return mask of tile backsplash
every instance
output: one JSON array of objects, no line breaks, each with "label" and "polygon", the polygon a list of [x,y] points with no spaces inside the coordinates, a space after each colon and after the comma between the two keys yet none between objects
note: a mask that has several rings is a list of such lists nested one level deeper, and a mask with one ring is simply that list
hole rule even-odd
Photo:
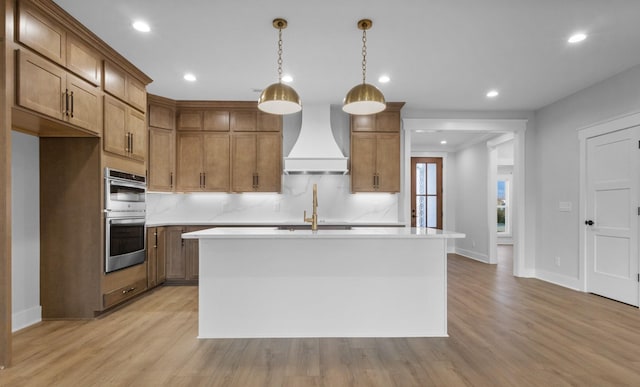
[{"label": "tile backsplash", "polygon": [[154,223],[169,223],[228,222],[302,222],[304,209],[309,215],[312,210],[312,188],[314,183],[318,184],[318,213],[320,222],[354,222],[393,223],[398,222],[398,194],[378,193],[366,193],[350,194],[350,176],[332,175],[283,175],[282,193],[245,193],[239,194],[217,193],[195,193],[181,194],[147,193],[147,221]]}]

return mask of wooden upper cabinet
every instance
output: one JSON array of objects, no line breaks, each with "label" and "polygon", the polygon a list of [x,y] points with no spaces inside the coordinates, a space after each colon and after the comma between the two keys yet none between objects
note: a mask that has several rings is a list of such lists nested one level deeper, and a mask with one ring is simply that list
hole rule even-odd
[{"label": "wooden upper cabinet", "polygon": [[178,114],[177,125],[177,129],[181,131],[198,131],[202,130],[203,126],[203,115],[201,111],[180,111]]},{"label": "wooden upper cabinet", "polygon": [[24,2],[19,2],[17,37],[18,41],[28,47],[54,62],[64,67],[95,86],[101,86],[101,63],[102,59],[100,54],[82,41],[79,37],[68,31],[58,23],[33,8]]},{"label": "wooden upper cabinet", "polygon": [[373,115],[351,115],[351,127],[352,131],[361,132],[400,132],[400,111],[395,109],[395,104],[394,106],[390,106],[383,112]]},{"label": "wooden upper cabinet", "polygon": [[157,128],[173,130],[175,127],[175,110],[171,108],[164,106],[154,104],[150,102],[148,108],[149,126]]},{"label": "wooden upper cabinet", "polygon": [[68,73],[63,69],[52,63],[38,56],[20,50],[18,53],[16,100],[18,105],[59,120],[65,121],[100,135],[102,129],[100,92],[99,88],[88,83],[83,80]]},{"label": "wooden upper cabinet", "polygon": [[179,133],[177,157],[178,171],[177,190],[185,192],[201,191],[214,192],[228,192],[230,181],[230,147],[228,134],[208,133]]},{"label": "wooden upper cabinet", "polygon": [[18,25],[16,31],[18,41],[51,60],[61,65],[65,65],[66,36],[67,32],[62,26],[46,17],[40,12],[34,9],[25,2],[19,2],[18,19]]},{"label": "wooden upper cabinet", "polygon": [[282,115],[277,115],[271,114],[260,111],[258,113],[258,119],[257,124],[258,122],[257,130],[260,131],[274,132],[282,130]]},{"label": "wooden upper cabinet", "polygon": [[400,192],[400,133],[352,133],[351,140],[351,186],[352,192]]},{"label": "wooden upper cabinet", "polygon": [[101,64],[102,61],[100,55],[94,50],[90,48],[74,35],[68,33],[67,37],[66,52],[66,67],[71,71],[93,84],[93,85],[100,86],[102,77]]},{"label": "wooden upper cabinet", "polygon": [[232,191],[237,192],[280,192],[282,169],[281,163],[282,155],[282,137],[280,133],[240,133],[232,135],[231,156],[232,154],[231,171]]},{"label": "wooden upper cabinet", "polygon": [[230,128],[230,118],[229,111],[221,110],[207,110],[203,112],[203,130],[208,131],[217,131],[228,132]]},{"label": "wooden upper cabinet", "polygon": [[103,141],[104,151],[137,160],[144,161],[146,157],[147,141],[145,115],[118,100],[108,96],[104,96],[104,132]]},{"label": "wooden upper cabinet", "polygon": [[238,110],[230,112],[230,127],[231,131],[236,131],[240,132],[245,131],[255,132],[257,129],[257,120],[258,114],[257,110]]},{"label": "wooden upper cabinet", "polygon": [[130,75],[118,66],[108,61],[104,61],[104,91],[127,103],[133,107],[143,112],[146,112],[146,89],[144,84]]},{"label": "wooden upper cabinet", "polygon": [[148,191],[159,191],[170,192],[174,189],[175,175],[175,168],[174,164],[175,154],[175,131],[153,127],[149,127],[149,144],[148,183]]}]

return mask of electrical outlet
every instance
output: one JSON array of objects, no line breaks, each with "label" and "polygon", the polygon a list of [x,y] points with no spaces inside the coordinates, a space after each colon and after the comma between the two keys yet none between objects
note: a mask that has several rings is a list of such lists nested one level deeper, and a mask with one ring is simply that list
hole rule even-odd
[{"label": "electrical outlet", "polygon": [[562,266],[561,265],[561,258],[558,256],[556,256],[555,259],[555,265],[558,267]]}]

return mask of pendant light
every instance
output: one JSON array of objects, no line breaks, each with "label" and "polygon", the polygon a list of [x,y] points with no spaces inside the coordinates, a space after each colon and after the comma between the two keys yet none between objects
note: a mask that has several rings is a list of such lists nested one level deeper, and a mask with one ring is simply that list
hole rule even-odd
[{"label": "pendant light", "polygon": [[363,31],[362,42],[363,42],[362,53],[362,83],[352,88],[347,94],[344,99],[343,110],[349,114],[360,115],[365,115],[378,113],[386,109],[385,99],[381,91],[373,85],[366,83],[366,56],[367,52],[366,41],[366,31],[372,27],[372,21],[369,19],[363,19],[357,22],[357,27]]},{"label": "pendant light", "polygon": [[258,108],[263,111],[268,113],[281,115],[295,113],[302,109],[300,98],[295,90],[291,87],[282,83],[282,30],[287,27],[287,20],[280,18],[273,19],[273,27],[278,29],[278,82],[270,85],[263,90],[258,100]]}]

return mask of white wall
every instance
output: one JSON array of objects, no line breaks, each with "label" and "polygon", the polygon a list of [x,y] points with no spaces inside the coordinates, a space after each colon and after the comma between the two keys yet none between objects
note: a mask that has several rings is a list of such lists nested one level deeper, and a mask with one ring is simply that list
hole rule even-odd
[{"label": "white wall", "polygon": [[489,263],[489,235],[487,227],[488,221],[487,205],[488,177],[488,149],[485,143],[480,143],[456,153],[456,165],[455,200],[456,210],[455,217],[456,231],[466,233],[466,238],[456,240],[456,252],[462,255]]},{"label": "white wall", "polygon": [[375,193],[350,194],[350,176],[334,175],[283,175],[283,193],[247,193],[237,194],[213,193],[169,194],[151,193],[147,195],[147,221],[153,223],[171,223],[196,224],[200,222],[302,222],[304,209],[309,215],[312,210],[312,185],[318,183],[318,213],[320,222],[349,222],[398,223],[398,202],[399,194]]},{"label": "white wall", "polygon": [[[536,124],[535,146],[531,161],[527,163],[527,176],[534,176],[539,184],[527,187],[527,195],[531,194],[537,198],[536,204],[537,214],[535,233],[536,255],[535,269],[538,277],[570,287],[579,287],[579,258],[578,253],[580,232],[584,221],[578,213],[579,201],[579,144],[577,130],[583,127],[621,115],[640,111],[640,65],[639,65],[543,108],[536,112],[535,118]],[[559,202],[572,202],[572,212],[559,212]],[[554,257],[560,257],[560,266],[556,266]]]},{"label": "white wall", "polygon": [[15,331],[41,321],[39,266],[40,260],[39,189],[39,139],[13,130],[12,135],[12,258],[12,329]]}]

